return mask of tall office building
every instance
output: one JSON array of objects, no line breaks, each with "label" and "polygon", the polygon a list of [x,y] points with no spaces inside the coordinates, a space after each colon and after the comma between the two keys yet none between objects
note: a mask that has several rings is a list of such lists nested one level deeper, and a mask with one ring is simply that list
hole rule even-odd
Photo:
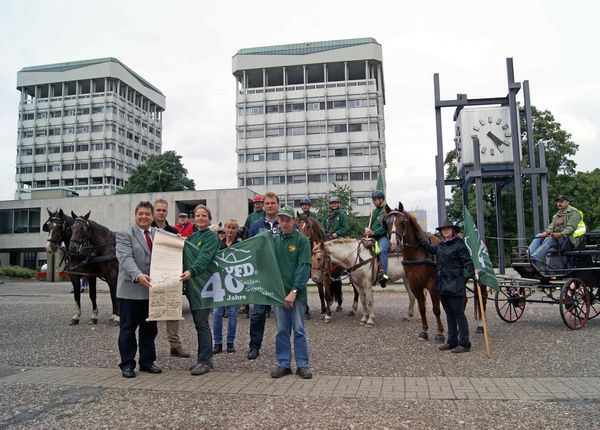
[{"label": "tall office building", "polygon": [[383,174],[385,166],[384,107],[385,103],[381,45],[373,38],[360,38],[241,49],[233,58],[233,73],[236,78],[236,141],[238,185],[248,187],[261,194],[268,190],[278,194],[283,203],[297,207],[301,199],[307,196],[313,198],[331,190],[333,183],[350,186],[357,200],[356,211],[362,214],[368,214],[371,192],[375,187],[378,174]]},{"label": "tall office building", "polygon": [[19,106],[16,175],[17,188],[16,199],[29,198],[33,190],[56,189],[73,191],[82,196],[89,196],[113,194],[126,183],[132,169],[146,160],[149,155],[161,153],[162,112],[165,108],[165,97],[162,92],[114,57],[22,68],[17,75],[17,88],[21,94]]}]

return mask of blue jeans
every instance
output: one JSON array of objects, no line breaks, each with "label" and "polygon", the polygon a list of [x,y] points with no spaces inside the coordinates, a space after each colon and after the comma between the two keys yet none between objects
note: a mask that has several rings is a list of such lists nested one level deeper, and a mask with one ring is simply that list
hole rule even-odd
[{"label": "blue jeans", "polygon": [[209,364],[212,357],[212,338],[210,326],[208,319],[210,308],[205,309],[200,309],[192,310],[192,315],[197,334],[198,351],[197,356],[197,363]]},{"label": "blue jeans", "polygon": [[303,301],[295,300],[292,309],[287,309],[283,306],[274,306],[274,312],[276,323],[275,354],[280,367],[286,368],[290,368],[291,354],[291,335],[293,330],[294,336],[294,352],[297,368],[308,367],[308,352],[307,337],[304,326],[304,317],[306,305]]},{"label": "blue jeans", "polygon": [[227,334],[227,344],[234,344],[237,326],[237,315],[239,306],[235,305],[213,308],[213,326],[214,344],[222,344],[222,337],[223,316],[226,309],[228,315]]},{"label": "blue jeans", "polygon": [[380,253],[379,255],[382,267],[384,274],[388,274],[388,253],[390,245],[389,240],[387,236],[381,236],[376,239],[380,249]]},{"label": "blue jeans", "polygon": [[267,305],[253,305],[250,318],[250,336],[249,349],[255,349],[260,350],[264,333],[265,323],[266,319]]},{"label": "blue jeans", "polygon": [[561,236],[558,240],[553,239],[551,235],[549,235],[543,240],[540,233],[533,240],[529,246],[529,252],[532,259],[536,261],[543,261],[545,262],[544,258],[548,251],[552,249],[560,249],[565,239]]},{"label": "blue jeans", "polygon": [[464,312],[464,296],[453,296],[441,295],[440,299],[447,317],[448,337],[447,343],[454,347],[458,345],[461,345],[467,348],[471,348],[471,343],[469,337],[468,321]]}]

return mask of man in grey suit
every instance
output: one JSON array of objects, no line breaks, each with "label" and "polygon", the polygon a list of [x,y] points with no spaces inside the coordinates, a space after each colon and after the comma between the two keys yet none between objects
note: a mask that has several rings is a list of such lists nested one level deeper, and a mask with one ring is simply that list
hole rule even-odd
[{"label": "man in grey suit", "polygon": [[119,349],[121,360],[120,366],[123,377],[132,378],[136,376],[135,371],[136,362],[135,357],[138,346],[136,339],[136,331],[139,327],[139,366],[141,371],[152,373],[161,373],[161,369],[153,363],[156,359],[155,340],[157,333],[157,323],[153,321],[147,321],[149,310],[150,267],[154,229],[151,225],[153,220],[153,205],[147,201],[142,201],[135,207],[135,225],[126,231],[117,233],[116,238],[116,253],[119,264],[119,274],[117,286],[117,294],[120,314]]}]

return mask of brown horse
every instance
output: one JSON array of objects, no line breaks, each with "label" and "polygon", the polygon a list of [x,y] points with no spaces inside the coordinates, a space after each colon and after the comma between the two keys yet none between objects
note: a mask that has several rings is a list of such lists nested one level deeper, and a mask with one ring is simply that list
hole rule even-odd
[{"label": "brown horse", "polygon": [[[297,223],[299,231],[311,241],[312,251],[312,255],[311,278],[317,286],[321,305],[321,318],[328,323],[331,321],[331,308],[334,299],[338,302],[337,310],[341,311],[342,307],[342,291],[332,291],[331,285],[331,281],[338,278],[342,275],[343,268],[337,265],[332,264],[329,256],[325,251],[323,245],[326,239],[326,235],[319,222],[302,214],[298,214],[298,219]],[[350,314],[353,315],[358,306],[359,293],[353,285],[354,293],[353,309]]]},{"label": "brown horse", "polygon": [[[417,231],[420,236],[425,237],[425,233],[416,220],[414,216],[404,211],[403,204],[399,203],[398,210],[390,213],[386,220],[388,231],[390,235],[390,251],[401,250],[403,254],[403,263],[410,288],[417,300],[421,317],[422,330],[418,336],[418,340],[428,340],[428,326],[426,314],[426,300],[425,289],[429,292],[432,303],[433,312],[437,322],[437,332],[434,340],[441,343],[445,342],[444,329],[440,315],[440,300],[435,287],[436,267],[432,257],[419,245],[416,237]],[[434,245],[440,242],[436,236],[431,236],[430,241]]]}]

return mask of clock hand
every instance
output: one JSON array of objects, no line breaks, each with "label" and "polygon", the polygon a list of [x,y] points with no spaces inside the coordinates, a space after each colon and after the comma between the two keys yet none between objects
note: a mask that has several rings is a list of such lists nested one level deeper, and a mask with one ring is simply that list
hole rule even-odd
[{"label": "clock hand", "polygon": [[490,131],[488,131],[487,136],[499,147],[504,143],[503,141]]}]

